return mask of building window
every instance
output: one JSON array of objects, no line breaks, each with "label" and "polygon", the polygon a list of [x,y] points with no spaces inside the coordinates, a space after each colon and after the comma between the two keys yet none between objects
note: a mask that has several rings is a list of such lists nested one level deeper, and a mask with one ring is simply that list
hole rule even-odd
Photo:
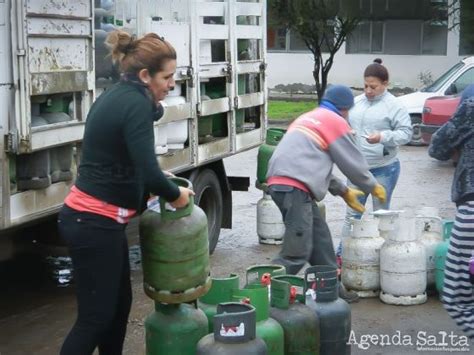
[{"label": "building window", "polygon": [[387,20],[385,21],[369,21],[361,22],[353,32],[348,37],[346,44],[346,53],[354,54],[359,53],[377,53],[401,55],[417,55],[421,54],[430,55],[446,55],[447,51],[447,38],[448,30],[446,21],[399,20]]},{"label": "building window", "polygon": [[474,2],[471,0],[460,0],[460,15],[458,20],[459,26],[459,55],[470,55],[474,54],[474,31],[471,29],[474,28]]},{"label": "building window", "polygon": [[447,35],[448,31],[447,27],[447,23],[443,21],[427,21],[423,23],[422,50],[422,54],[431,55],[445,55],[447,52]]},{"label": "building window", "polygon": [[[290,52],[309,52],[309,50],[301,36],[295,31],[289,30],[285,27],[280,25],[278,20],[273,12],[270,6],[267,13],[267,51]],[[328,40],[329,42],[334,41],[334,34],[332,33],[334,26],[332,21],[328,21],[328,29],[327,34],[330,38]],[[321,47],[322,53],[329,52],[327,43],[323,43]]]},{"label": "building window", "polygon": [[383,22],[375,21],[362,21],[357,27],[351,34],[347,39],[346,50],[347,53],[381,53],[383,49],[383,40],[384,26]]},{"label": "building window", "polygon": [[421,21],[413,20],[390,20],[385,22],[385,33],[384,35],[385,41],[384,54],[396,54],[415,55],[421,53]]},{"label": "building window", "polygon": [[305,43],[296,31],[287,30],[283,27],[268,27],[267,32],[267,49],[270,51],[282,51],[289,52],[293,51],[298,52],[305,51],[309,51]]},{"label": "building window", "polygon": [[308,48],[303,40],[299,34],[295,31],[289,31],[289,50],[292,51],[308,51]]},{"label": "building window", "polygon": [[416,0],[409,1],[403,0],[359,0],[359,10],[365,18],[348,37],[346,43],[346,53],[377,53],[401,55],[445,55],[447,51],[447,36],[448,32],[447,13],[439,4],[447,0],[430,1]]},{"label": "building window", "polygon": [[283,27],[268,27],[267,30],[267,46],[268,50],[285,51],[286,51],[286,42],[287,30]]}]

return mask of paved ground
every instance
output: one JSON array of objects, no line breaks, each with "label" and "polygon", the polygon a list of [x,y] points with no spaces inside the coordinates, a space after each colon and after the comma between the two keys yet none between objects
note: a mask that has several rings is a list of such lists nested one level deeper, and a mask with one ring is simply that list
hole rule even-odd
[{"label": "paved ground", "polygon": [[[44,282],[41,263],[33,259],[23,260],[1,265],[0,274],[3,281],[0,294],[0,354],[35,354],[48,355],[57,353],[63,338],[74,320],[75,314],[75,304],[72,287],[61,288],[51,287]],[[448,334],[462,335],[442,307],[436,296],[432,296],[425,305],[406,307],[384,305],[378,299],[364,300],[352,306],[352,317],[353,341],[352,354],[442,354],[462,350],[455,339],[443,338],[444,331]],[[262,193],[253,187],[256,168],[256,149],[228,159],[225,165],[230,175],[251,176],[251,191],[234,193],[234,229],[223,231],[218,245],[211,259],[213,275],[220,276],[235,272],[243,276],[246,267],[268,262],[277,251],[279,247],[258,245],[255,217],[257,203]],[[438,206],[444,218],[453,218],[455,209],[449,198],[450,185],[453,171],[451,163],[440,163],[428,158],[425,147],[403,147],[400,156],[402,163],[402,174],[393,198],[393,208],[405,210],[409,213],[416,214],[417,209],[423,206]],[[153,310],[153,303],[143,294],[141,282],[141,271],[133,271],[134,302],[130,318],[124,354],[144,354],[144,318]],[[327,208],[327,219],[336,241],[341,228],[345,209],[343,200],[328,195],[325,201]],[[417,341],[423,344],[428,337],[434,350],[417,349]],[[130,230],[132,245],[134,241],[135,228],[131,226]],[[387,345],[380,346],[381,341]],[[471,348],[474,354],[474,344]]]}]

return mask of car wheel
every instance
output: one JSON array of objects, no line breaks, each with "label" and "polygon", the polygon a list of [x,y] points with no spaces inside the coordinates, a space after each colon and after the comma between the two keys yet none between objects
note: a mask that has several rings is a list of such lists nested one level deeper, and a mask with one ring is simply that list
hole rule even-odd
[{"label": "car wheel", "polygon": [[419,115],[410,115],[411,120],[413,129],[413,132],[411,140],[407,145],[414,146],[423,146],[428,145],[423,141],[422,136],[421,130],[419,126],[421,122],[421,116]]}]

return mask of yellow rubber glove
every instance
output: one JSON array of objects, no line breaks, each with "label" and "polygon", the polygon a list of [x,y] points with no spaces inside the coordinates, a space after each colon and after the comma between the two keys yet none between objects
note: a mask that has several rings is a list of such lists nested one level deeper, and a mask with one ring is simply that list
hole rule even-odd
[{"label": "yellow rubber glove", "polygon": [[357,189],[352,188],[348,187],[347,190],[342,196],[347,205],[356,211],[362,213],[365,211],[365,207],[359,202],[358,197],[364,195],[364,192]]},{"label": "yellow rubber glove", "polygon": [[386,191],[384,187],[380,184],[377,184],[374,188],[372,192],[372,195],[379,199],[381,203],[385,203],[387,199]]}]

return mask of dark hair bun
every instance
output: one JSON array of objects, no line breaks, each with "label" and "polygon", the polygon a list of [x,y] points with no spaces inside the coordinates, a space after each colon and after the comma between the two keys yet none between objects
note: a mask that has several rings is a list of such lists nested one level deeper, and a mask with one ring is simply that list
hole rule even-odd
[{"label": "dark hair bun", "polygon": [[375,63],[382,64],[382,59],[381,58],[377,58],[372,61]]}]

